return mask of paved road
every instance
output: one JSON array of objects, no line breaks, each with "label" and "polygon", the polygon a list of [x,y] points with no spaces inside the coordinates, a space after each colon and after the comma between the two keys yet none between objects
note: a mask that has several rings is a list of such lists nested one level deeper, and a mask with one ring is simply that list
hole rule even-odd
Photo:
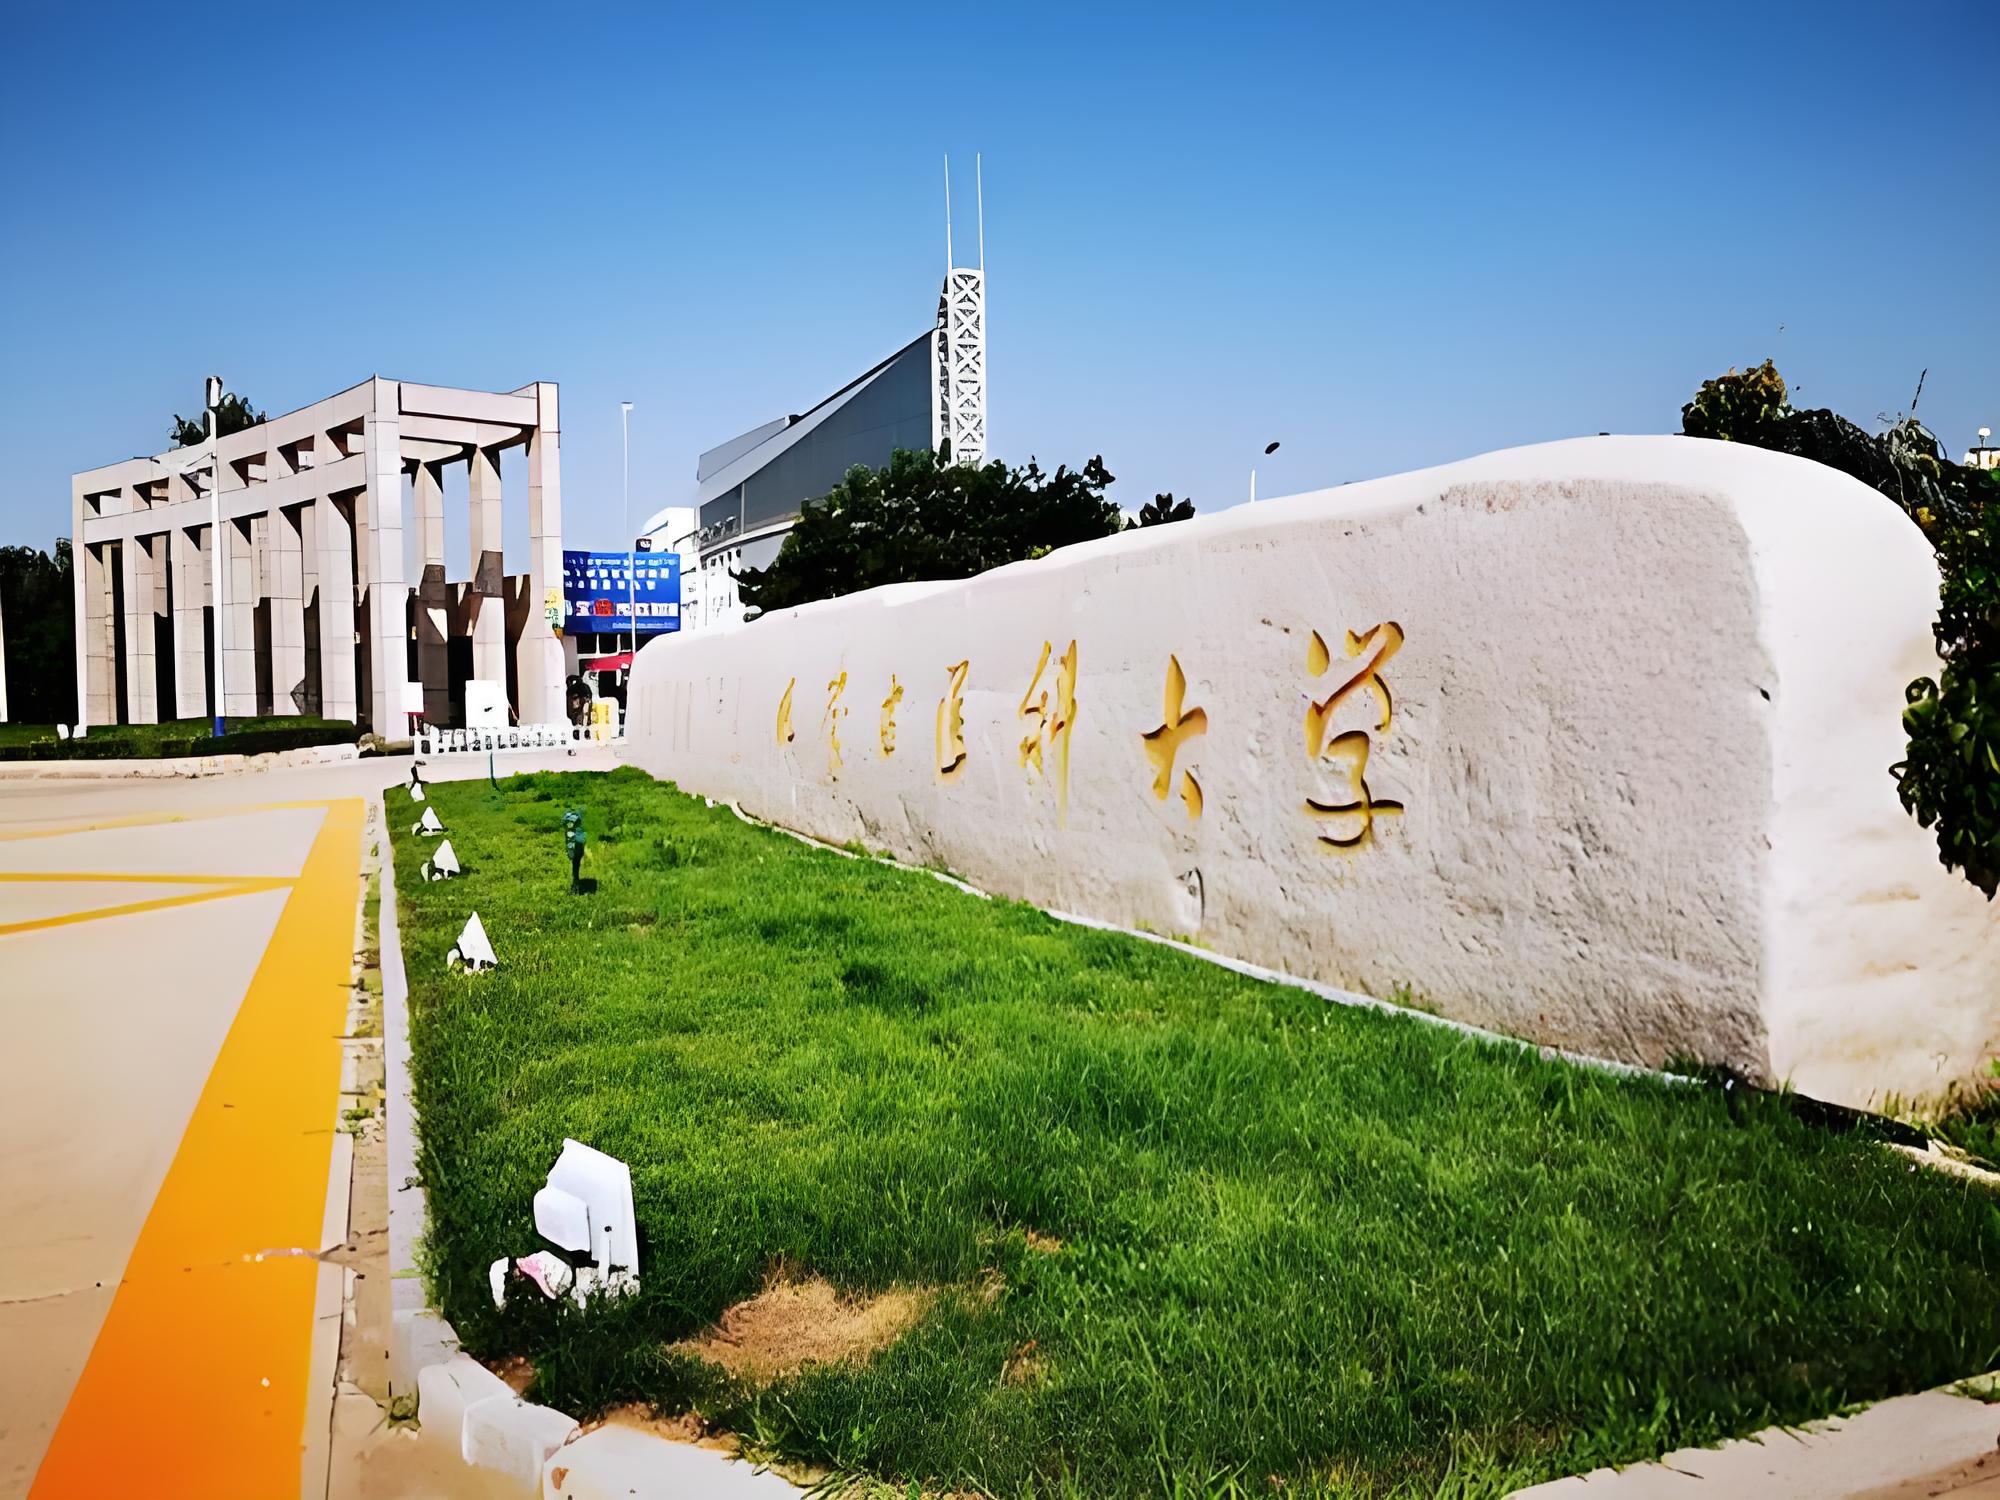
[{"label": "paved road", "polygon": [[[0,1112],[0,1497],[199,1496],[211,1500],[324,1492],[324,1433],[315,1444],[307,1424],[324,1426],[330,1398],[309,1369],[327,1206],[361,873],[364,800],[408,776],[408,758],[196,780],[0,781],[0,991],[14,1064]],[[606,751],[501,757],[500,771],[610,764]],[[435,776],[485,774],[485,764],[433,762]]]}]

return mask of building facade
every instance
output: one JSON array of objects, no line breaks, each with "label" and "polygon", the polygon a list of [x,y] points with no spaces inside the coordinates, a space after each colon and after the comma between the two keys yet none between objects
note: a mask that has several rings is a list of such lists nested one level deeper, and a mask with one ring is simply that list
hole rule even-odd
[{"label": "building facade", "polygon": [[[467,679],[502,681],[518,723],[557,723],[563,719],[564,660],[557,634],[562,594],[560,447],[557,386],[538,382],[506,394],[446,388],[374,378],[314,404],[207,443],[76,474],[72,483],[78,702],[83,724],[146,723],[182,717],[315,714],[399,736],[417,714],[434,725],[461,725]],[[527,452],[528,573],[509,578],[503,568],[501,454],[518,446]],[[462,581],[447,581],[442,480],[447,465],[466,464],[470,551]],[[412,527],[415,580],[407,576],[405,529]]]},{"label": "building facade", "polygon": [[982,464],[987,456],[985,284],[983,266],[948,268],[933,326],[805,412],[769,421],[701,454],[697,467],[697,522],[691,546],[682,547],[682,629],[696,630],[742,619],[743,610],[735,578],[745,568],[763,568],[774,558],[805,502],[825,496],[855,464],[883,468],[896,450],[931,449],[958,461]]}]

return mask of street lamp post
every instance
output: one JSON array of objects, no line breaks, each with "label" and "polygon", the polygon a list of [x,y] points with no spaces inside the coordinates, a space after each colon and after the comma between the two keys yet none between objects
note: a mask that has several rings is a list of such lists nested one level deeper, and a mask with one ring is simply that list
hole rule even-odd
[{"label": "street lamp post", "polygon": [[220,504],[219,424],[217,413],[222,384],[220,377],[210,377],[208,384],[209,401],[204,414],[209,436],[212,540],[211,579],[214,648],[212,661],[213,733],[218,739],[226,732],[223,664],[226,621],[225,577],[228,565]]},{"label": "street lamp post", "polygon": [[636,663],[636,537],[633,531],[631,519],[629,485],[629,415],[633,408],[632,401],[622,401],[621,406],[621,422],[623,449],[623,497],[625,528],[628,539],[628,620],[631,656],[626,671],[628,690],[632,671]]},{"label": "street lamp post", "polygon": [[[211,719],[212,734],[219,737],[226,731],[223,662],[225,621],[225,578],[227,559],[221,527],[219,437],[217,410],[222,393],[222,379],[211,376],[207,382],[204,420],[207,436],[204,446],[210,471],[211,529],[211,609],[213,617],[210,681],[213,711]],[[185,478],[202,466],[199,457],[179,466],[175,472]],[[166,463],[155,455],[150,461],[164,468]]]},{"label": "street lamp post", "polygon": [[[1256,468],[1253,466],[1250,472],[1249,501],[1254,504],[1256,500]],[[1265,456],[1269,456],[1277,451],[1280,446],[1280,442],[1274,441],[1268,444],[1263,451]]]}]

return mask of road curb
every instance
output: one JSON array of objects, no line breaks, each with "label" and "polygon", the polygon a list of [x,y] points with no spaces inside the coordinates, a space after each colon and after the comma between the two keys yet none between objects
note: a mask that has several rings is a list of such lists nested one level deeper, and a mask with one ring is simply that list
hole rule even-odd
[{"label": "road curb", "polygon": [[360,759],[359,746],[345,744],[309,747],[251,755],[237,754],[164,758],[131,758],[66,761],[0,761],[0,780],[16,780],[187,779],[241,772],[258,773],[271,770],[338,763]]}]

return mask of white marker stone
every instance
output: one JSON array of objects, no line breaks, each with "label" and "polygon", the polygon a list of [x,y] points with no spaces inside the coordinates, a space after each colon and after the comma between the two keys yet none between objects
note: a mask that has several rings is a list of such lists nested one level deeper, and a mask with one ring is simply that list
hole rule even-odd
[{"label": "white marker stone", "polygon": [[409,788],[409,795],[412,802],[422,802],[426,800],[426,793],[422,783],[413,780]]},{"label": "white marker stone", "polygon": [[447,878],[461,873],[461,867],[450,842],[447,837],[436,848],[431,858],[424,863],[420,870],[425,880],[432,881]]},{"label": "white marker stone", "polygon": [[475,910],[469,917],[456,943],[447,956],[448,965],[454,967],[461,965],[474,972],[492,968],[497,965],[497,958],[478,915]]},{"label": "white marker stone", "polygon": [[413,828],[412,833],[427,836],[435,835],[444,832],[443,826],[436,814],[434,807],[427,806],[422,818]]}]

